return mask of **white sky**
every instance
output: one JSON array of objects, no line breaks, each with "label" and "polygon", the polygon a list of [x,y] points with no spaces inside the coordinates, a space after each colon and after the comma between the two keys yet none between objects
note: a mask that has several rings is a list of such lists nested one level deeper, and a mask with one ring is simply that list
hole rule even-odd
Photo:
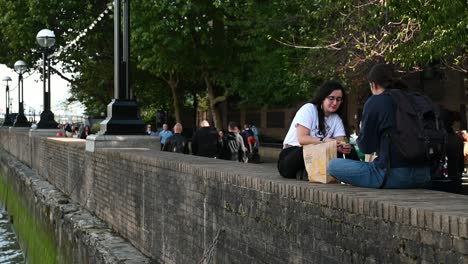
[{"label": "white sky", "polygon": [[[64,104],[65,100],[69,97],[70,93],[69,83],[57,75],[51,75],[51,110],[56,115],[82,115],[84,111],[84,107],[79,102],[69,106],[66,110]],[[43,100],[43,84],[40,73],[37,71],[35,72],[23,74],[24,92],[24,106],[25,114],[28,115],[31,108],[36,110],[36,115],[42,110]],[[10,96],[13,100],[12,109],[9,111],[14,113],[18,112],[18,91],[17,87],[18,83],[18,74],[12,69],[3,64],[0,64],[0,80],[6,76],[10,76],[12,80],[9,84],[10,90]],[[0,113],[5,113],[5,90],[6,82],[1,82],[0,89]],[[60,67],[53,66],[57,69]]]}]

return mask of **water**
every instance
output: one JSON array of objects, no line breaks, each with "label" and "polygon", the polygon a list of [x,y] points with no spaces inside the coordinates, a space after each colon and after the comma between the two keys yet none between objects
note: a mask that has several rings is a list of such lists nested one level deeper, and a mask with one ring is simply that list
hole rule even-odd
[{"label": "water", "polygon": [[13,264],[22,263],[26,263],[24,256],[18,243],[17,238],[12,228],[9,218],[8,214],[0,203],[0,264],[6,263]]}]

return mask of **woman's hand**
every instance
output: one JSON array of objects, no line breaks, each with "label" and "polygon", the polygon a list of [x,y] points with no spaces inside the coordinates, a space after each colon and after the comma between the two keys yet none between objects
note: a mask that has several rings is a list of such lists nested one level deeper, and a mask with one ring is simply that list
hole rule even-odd
[{"label": "woman's hand", "polygon": [[351,152],[351,144],[347,143],[343,141],[337,141],[337,148],[338,152],[342,153],[343,154],[350,154]]}]

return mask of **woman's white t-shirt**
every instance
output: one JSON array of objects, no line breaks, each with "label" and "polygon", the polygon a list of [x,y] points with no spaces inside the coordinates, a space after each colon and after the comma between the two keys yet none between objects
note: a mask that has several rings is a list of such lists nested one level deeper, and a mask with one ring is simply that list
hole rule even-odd
[{"label": "woman's white t-shirt", "polygon": [[325,118],[326,135],[319,135],[318,118],[318,113],[315,105],[311,103],[307,103],[300,108],[296,114],[293,120],[286,136],[283,143],[283,146],[287,145],[294,146],[300,146],[297,135],[297,125],[302,125],[310,130],[310,136],[318,138],[334,138],[346,135],[342,120],[341,119],[338,114],[334,113]]}]

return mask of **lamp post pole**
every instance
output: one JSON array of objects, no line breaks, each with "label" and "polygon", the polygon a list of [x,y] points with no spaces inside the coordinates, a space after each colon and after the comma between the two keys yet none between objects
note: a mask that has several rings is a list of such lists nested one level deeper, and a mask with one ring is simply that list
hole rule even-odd
[{"label": "lamp post pole", "polygon": [[[139,119],[138,106],[135,100],[133,100],[129,81],[130,49],[129,41],[130,35],[130,0],[114,0],[114,98],[111,103],[107,106],[107,118],[101,124],[100,135],[143,135],[145,126],[144,122]],[[123,7],[123,18],[121,10]]]},{"label": "lamp post pole", "polygon": [[29,127],[30,125],[25,115],[24,114],[24,107],[23,102],[24,104],[24,97],[23,99],[24,94],[23,77],[23,73],[27,71],[27,66],[25,62],[21,60],[18,60],[14,65],[14,69],[17,74],[18,72],[18,114],[13,125],[15,127]]},{"label": "lamp post pole", "polygon": [[47,29],[43,29],[37,34],[36,38],[38,43],[43,49],[43,79],[44,101],[44,109],[40,116],[40,120],[36,127],[39,129],[50,129],[57,128],[58,124],[54,118],[54,114],[51,110],[50,81],[50,60],[48,57],[48,53],[50,49],[55,43],[55,35],[53,31]]},{"label": "lamp post pole", "polygon": [[13,124],[10,117],[9,112],[9,107],[10,103],[9,100],[10,96],[9,91],[9,86],[8,82],[13,80],[10,78],[12,77],[6,76],[2,79],[5,83],[6,81],[6,90],[5,92],[6,96],[5,101],[6,109],[6,113],[4,119],[3,126],[12,126]]}]

